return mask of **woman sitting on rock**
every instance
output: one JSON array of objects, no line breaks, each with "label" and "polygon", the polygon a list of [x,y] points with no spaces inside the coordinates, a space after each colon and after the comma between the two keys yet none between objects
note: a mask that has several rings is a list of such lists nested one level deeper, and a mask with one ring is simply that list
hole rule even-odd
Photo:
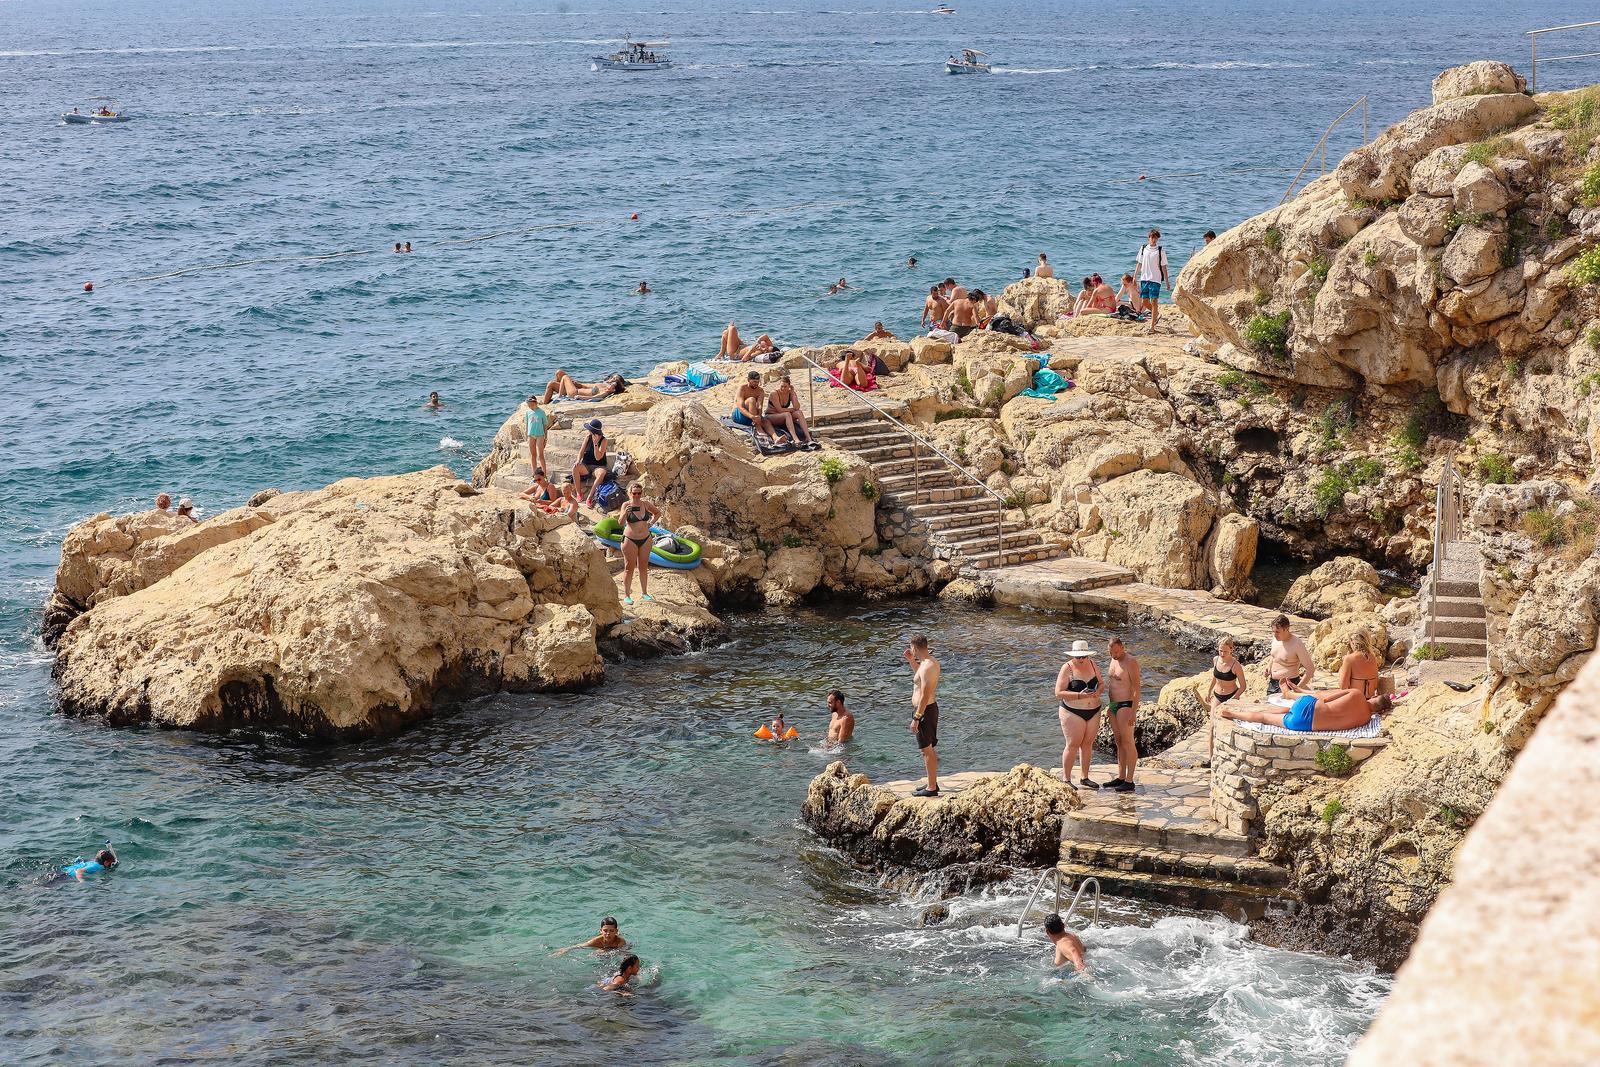
[{"label": "woman sitting on rock", "polygon": [[[595,496],[607,473],[608,442],[603,432],[602,423],[597,419],[592,419],[584,425],[587,433],[580,448],[579,456],[572,470],[572,477],[578,496],[593,507]],[[586,496],[584,489],[584,481],[592,472],[594,480]]]},{"label": "woman sitting on rock", "polygon": [[598,382],[589,383],[578,381],[565,371],[558,369],[543,394],[543,403],[549,403],[555,395],[577,399],[596,400],[624,392],[629,382],[619,373],[615,373]]},{"label": "woman sitting on rock", "polygon": [[1092,758],[1092,750],[1098,729],[1101,707],[1102,678],[1087,641],[1076,639],[1059,673],[1055,689],[1059,705],[1058,717],[1065,743],[1062,756],[1063,779],[1070,785],[1072,764],[1081,760],[1081,775],[1078,786],[1097,790],[1101,786],[1088,777]]},{"label": "woman sitting on rock", "polygon": [[748,361],[755,357],[776,351],[776,346],[770,336],[764,333],[752,345],[743,342],[734,323],[730,321],[721,336],[721,344],[716,358],[740,361]]},{"label": "woman sitting on rock", "polygon": [[1375,716],[1392,710],[1393,702],[1389,696],[1366,697],[1360,689],[1339,689],[1299,695],[1289,710],[1221,706],[1217,713],[1224,718],[1275,725],[1291,731],[1317,731],[1326,732],[1355,729],[1366,725]]},{"label": "woman sitting on rock", "polygon": [[1359,690],[1364,696],[1369,697],[1376,695],[1381,666],[1372,652],[1368,636],[1364,631],[1357,631],[1351,635],[1348,641],[1349,652],[1342,660],[1338,681],[1338,688]]}]

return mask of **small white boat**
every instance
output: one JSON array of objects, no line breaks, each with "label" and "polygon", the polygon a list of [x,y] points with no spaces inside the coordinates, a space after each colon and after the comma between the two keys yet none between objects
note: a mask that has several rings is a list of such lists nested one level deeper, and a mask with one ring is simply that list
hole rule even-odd
[{"label": "small white boat", "polygon": [[609,55],[596,55],[591,58],[591,70],[654,71],[671,69],[672,64],[663,51],[671,44],[666,39],[659,41],[639,41],[625,40],[623,49]]},{"label": "small white boat", "polygon": [[932,9],[930,13],[946,15],[952,15],[956,13],[955,9],[948,5],[942,4]]},{"label": "small white boat", "polygon": [[111,124],[129,121],[131,117],[122,109],[117,101],[108,97],[94,98],[93,104],[86,109],[75,107],[70,111],[62,114],[61,118],[64,124]]},{"label": "small white boat", "polygon": [[983,60],[985,53],[972,49],[963,49],[959,60],[953,57],[947,60],[945,67],[947,74],[991,74],[991,66]]}]

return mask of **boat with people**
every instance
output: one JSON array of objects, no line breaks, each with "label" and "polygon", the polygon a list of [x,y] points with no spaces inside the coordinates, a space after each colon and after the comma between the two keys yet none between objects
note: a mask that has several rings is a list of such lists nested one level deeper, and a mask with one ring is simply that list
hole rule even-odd
[{"label": "boat with people", "polygon": [[962,49],[960,60],[953,57],[947,59],[945,66],[946,72],[953,75],[960,74],[991,74],[991,66],[984,61],[985,53],[974,49]]},{"label": "boat with people", "polygon": [[93,124],[111,124],[129,121],[131,117],[121,107],[118,101],[109,97],[94,98],[90,107],[86,110],[76,106],[69,112],[63,113],[61,117],[63,123],[80,125]]},{"label": "boat with people", "polygon": [[597,55],[592,57],[591,66],[592,71],[610,70],[627,71],[654,71],[671,69],[672,64],[663,51],[671,45],[668,39],[657,41],[624,39],[622,50],[608,55]]},{"label": "boat with people", "polygon": [[948,5],[942,4],[932,9],[930,13],[936,14],[951,15],[956,13],[954,8]]}]

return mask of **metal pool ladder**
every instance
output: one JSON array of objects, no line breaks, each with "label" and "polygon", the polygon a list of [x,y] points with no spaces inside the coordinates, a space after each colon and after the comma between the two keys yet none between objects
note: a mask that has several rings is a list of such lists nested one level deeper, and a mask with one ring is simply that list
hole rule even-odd
[{"label": "metal pool ladder", "polygon": [[1062,914],[1064,923],[1069,925],[1086,892],[1092,887],[1093,891],[1091,926],[1097,926],[1100,907],[1101,890],[1098,880],[1092,876],[1081,881],[1065,913],[1061,913],[1062,889],[1062,880],[1059,868],[1049,868],[1043,872],[1018,919],[1017,934],[1019,938],[1023,937],[1026,919],[1029,913],[1044,887],[1047,880],[1054,878],[1055,913]]}]

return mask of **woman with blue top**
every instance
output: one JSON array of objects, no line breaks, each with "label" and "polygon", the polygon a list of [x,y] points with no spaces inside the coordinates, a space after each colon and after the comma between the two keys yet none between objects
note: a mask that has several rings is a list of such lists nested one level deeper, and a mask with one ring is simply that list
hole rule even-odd
[{"label": "woman with blue top", "polygon": [[1368,698],[1359,688],[1298,693],[1291,708],[1286,710],[1233,707],[1225,704],[1218,707],[1217,712],[1223,718],[1274,725],[1287,730],[1329,732],[1363,727],[1376,715],[1388,712],[1393,706],[1393,700],[1385,694]]},{"label": "woman with blue top", "polygon": [[538,471],[546,467],[545,457],[548,423],[548,410],[540,406],[540,398],[536,395],[530,395],[527,399],[527,410],[525,420],[525,425],[528,438],[531,470]]},{"label": "woman with blue top", "polygon": [[107,840],[106,847],[98,852],[92,861],[77,861],[61,868],[58,878],[65,880],[85,881],[88,877],[105,873],[117,866],[118,861]]}]

